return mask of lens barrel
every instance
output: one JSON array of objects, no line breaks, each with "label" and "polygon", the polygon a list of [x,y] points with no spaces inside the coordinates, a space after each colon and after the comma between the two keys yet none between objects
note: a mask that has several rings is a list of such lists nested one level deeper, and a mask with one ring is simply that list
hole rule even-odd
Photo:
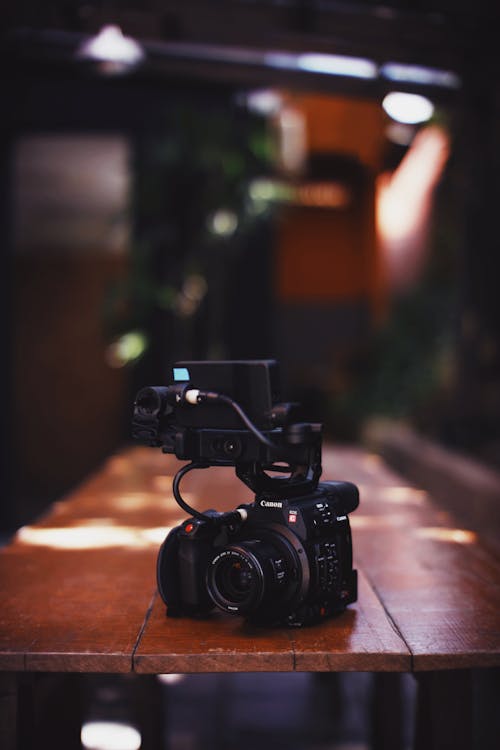
[{"label": "lens barrel", "polygon": [[168,388],[160,386],[149,386],[141,389],[138,393],[136,397],[135,405],[138,416],[147,417],[157,417],[164,412],[167,401]]},{"label": "lens barrel", "polygon": [[215,555],[207,569],[207,591],[217,607],[232,614],[251,615],[259,611],[272,612],[276,604],[289,599],[291,592],[295,590],[297,581],[296,568],[293,564],[292,550],[286,551],[283,544],[274,544],[267,540],[251,539],[227,546]]}]

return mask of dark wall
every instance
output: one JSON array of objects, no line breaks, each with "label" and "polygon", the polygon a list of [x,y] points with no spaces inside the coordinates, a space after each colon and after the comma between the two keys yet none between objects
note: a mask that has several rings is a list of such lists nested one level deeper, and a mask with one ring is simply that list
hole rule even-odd
[{"label": "dark wall", "polygon": [[68,490],[123,440],[126,415],[123,408],[128,396],[126,371],[110,368],[106,362],[106,343],[102,321],[103,300],[108,287],[123,271],[123,259],[114,260],[103,256],[86,257],[54,256],[49,251],[39,255],[17,257],[14,263],[12,302],[13,309],[12,406],[15,417],[11,437],[14,461],[13,481],[14,517],[16,525],[39,513],[46,503]]}]

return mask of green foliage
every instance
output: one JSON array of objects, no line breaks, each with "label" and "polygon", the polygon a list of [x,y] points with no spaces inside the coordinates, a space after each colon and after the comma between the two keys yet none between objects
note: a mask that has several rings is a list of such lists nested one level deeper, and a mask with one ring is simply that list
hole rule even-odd
[{"label": "green foliage", "polygon": [[408,417],[418,412],[439,388],[445,385],[447,374],[446,362],[449,358],[453,343],[453,321],[451,313],[450,294],[439,286],[424,285],[409,295],[397,301],[394,306],[389,324],[377,336],[374,343],[374,365],[366,393],[368,412],[395,417]]},{"label": "green foliage", "polygon": [[[197,102],[189,103],[170,103],[161,121],[136,143],[133,181],[132,207],[134,234],[127,276],[110,291],[105,310],[109,333],[113,336],[133,328],[150,326],[152,317],[162,314],[184,317],[197,316],[205,291],[215,313],[208,318],[215,321],[218,302],[213,298],[220,293],[246,233],[259,218],[249,194],[250,180],[268,173],[273,159],[274,145],[264,122],[226,103],[202,107]],[[186,283],[191,290],[193,274],[197,281],[198,299],[186,299]],[[217,325],[214,321],[211,335],[216,335]]]}]

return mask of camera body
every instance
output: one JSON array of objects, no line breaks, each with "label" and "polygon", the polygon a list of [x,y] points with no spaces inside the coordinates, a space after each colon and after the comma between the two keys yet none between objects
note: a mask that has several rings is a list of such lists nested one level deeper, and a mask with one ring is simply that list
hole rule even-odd
[{"label": "camera body", "polygon": [[357,573],[352,568],[352,549],[350,528],[347,514],[357,506],[358,494],[355,486],[346,482],[323,482],[309,495],[290,498],[262,494],[251,505],[239,506],[247,511],[247,518],[239,527],[215,524],[192,517],[170,532],[160,550],[157,567],[159,591],[168,608],[168,615],[205,616],[216,606],[229,613],[246,616],[249,621],[261,624],[284,624],[297,626],[314,623],[343,609],[357,598]]},{"label": "camera body", "polygon": [[[350,482],[330,481],[321,483],[321,425],[294,421],[298,405],[279,403],[277,365],[273,360],[216,362],[178,362],[174,367],[174,382],[171,386],[141,389],[136,398],[133,423],[134,437],[193,462],[181,470],[174,480],[174,495],[180,505],[193,515],[170,532],[159,550],[157,565],[158,588],[170,616],[205,617],[216,607],[259,624],[300,626],[314,623],[342,610],[357,598],[357,573],[352,566],[352,543],[348,516],[359,504],[358,488]],[[178,483],[187,470],[215,465],[234,466],[238,477],[255,492],[255,500],[226,514],[211,510],[201,513],[189,507],[181,498]]]}]

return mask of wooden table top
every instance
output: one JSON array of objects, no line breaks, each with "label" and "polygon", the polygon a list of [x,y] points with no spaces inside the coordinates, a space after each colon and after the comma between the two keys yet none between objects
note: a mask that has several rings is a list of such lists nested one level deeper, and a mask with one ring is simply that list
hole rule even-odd
[{"label": "wooden table top", "polygon": [[[323,478],[354,481],[361,489],[361,505],[352,516],[355,562],[359,572],[359,598],[343,613],[319,625],[301,629],[255,628],[236,617],[219,612],[207,620],[165,618],[164,606],[156,591],[155,562],[159,546],[168,530],[186,518],[173,499],[171,489],[172,476],[181,464],[151,448],[133,447],[109,459],[103,468],[33,525],[20,530],[12,542],[0,552],[0,669],[9,671],[172,672],[255,671],[407,671],[500,665],[500,557],[494,549],[485,548],[471,531],[456,528],[449,515],[434,507],[426,494],[412,487],[379,459],[358,448],[326,447],[323,453]],[[183,482],[183,494],[194,507],[226,510],[253,498],[250,492],[229,469],[211,469],[190,474]]]}]

